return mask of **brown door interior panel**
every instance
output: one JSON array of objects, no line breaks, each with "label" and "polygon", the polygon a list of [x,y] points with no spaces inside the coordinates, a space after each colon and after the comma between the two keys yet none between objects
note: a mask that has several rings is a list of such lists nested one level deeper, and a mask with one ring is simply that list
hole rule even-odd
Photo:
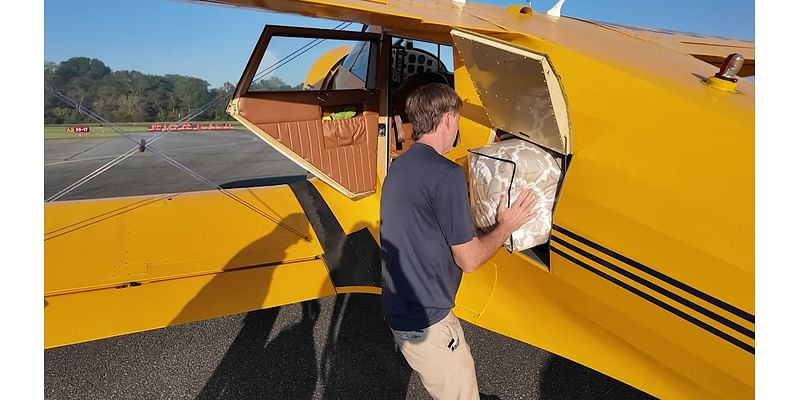
[{"label": "brown door interior panel", "polygon": [[[374,192],[376,188],[379,92],[360,82],[365,89],[278,91],[250,91],[250,85],[273,36],[361,41],[369,41],[377,46],[382,40],[381,34],[364,32],[325,30],[289,27],[266,26],[252,54],[228,108],[228,112],[271,146],[305,169],[347,196],[353,198]],[[379,58],[376,53],[370,55],[370,66]]]},{"label": "brown door interior panel", "polygon": [[254,124],[260,124],[293,121],[321,119],[321,111],[320,102],[312,92],[284,92],[277,96],[273,93],[270,97],[262,96],[258,97],[254,96],[242,96],[238,109],[238,114]]},{"label": "brown door interior panel", "polygon": [[[376,186],[378,113],[377,108],[377,96],[370,91],[354,90],[355,91],[253,93],[238,99],[238,115],[257,128],[255,133],[272,145],[276,140],[283,148],[278,149],[315,175],[352,197],[374,192]],[[338,106],[342,111],[356,109],[357,113],[351,118],[335,120],[323,120],[323,111],[336,112]]]}]

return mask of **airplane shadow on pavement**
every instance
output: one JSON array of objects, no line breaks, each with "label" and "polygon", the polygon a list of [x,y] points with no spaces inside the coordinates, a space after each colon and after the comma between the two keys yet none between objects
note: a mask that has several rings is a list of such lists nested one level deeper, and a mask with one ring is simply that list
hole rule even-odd
[{"label": "airplane shadow on pavement", "polygon": [[626,384],[562,357],[552,354],[544,369],[539,387],[541,399],[577,400],[590,399],[607,400],[644,399],[653,399],[655,398]]},{"label": "airplane shadow on pavement", "polygon": [[[241,328],[198,395],[200,399],[405,399],[412,371],[396,348],[387,325],[383,320],[379,296],[366,294],[342,294],[335,296],[249,312],[244,316]],[[248,304],[261,304],[266,297],[271,285],[272,269],[259,278],[255,291],[250,284],[238,292],[232,291],[223,273],[215,276],[184,308],[173,323],[187,322],[200,311],[212,309],[220,315],[225,315],[225,300],[220,293],[243,300]],[[275,243],[288,235],[274,235],[270,233],[252,243],[232,257],[226,268],[241,268],[248,265],[254,253],[267,246],[271,249],[286,248],[294,243]],[[297,220],[290,216],[287,220],[294,228]]]},{"label": "airplane shadow on pavement", "polygon": [[[380,305],[378,296],[362,294],[345,294],[332,298],[302,302],[300,321],[282,329],[276,321],[291,308],[297,309],[298,304],[249,312],[245,317],[243,326],[225,355],[197,398],[206,399],[405,399],[411,371],[399,352],[395,352],[392,338],[382,320],[370,322],[371,317],[380,316]],[[325,318],[321,318],[322,305],[327,308]]]},{"label": "airplane shadow on pavement", "polygon": [[[396,348],[390,331],[382,315],[380,296],[368,294],[341,294],[336,296],[305,301],[301,303],[248,312],[243,319],[242,326],[198,394],[197,399],[387,399],[428,398],[418,378],[412,378],[412,370]],[[642,399],[651,397],[633,388],[559,356],[549,355],[541,369],[530,363],[535,353],[542,351],[506,338],[492,339],[478,327],[462,322],[475,359],[481,391],[498,394],[502,398],[514,398],[518,395],[543,399]],[[186,306],[175,322],[187,320],[195,307],[224,307],[225,299],[219,298],[219,285],[225,285],[224,277],[220,274],[209,282]],[[231,259],[230,266],[241,267],[242,261],[266,246],[272,249],[287,247],[293,243],[275,243],[276,238],[284,238],[288,235],[267,235],[243,249]],[[271,271],[255,287],[231,295],[244,296],[252,303],[262,303],[270,287]],[[529,375],[515,377],[500,377],[493,369],[494,360],[499,360],[498,366],[513,362]],[[521,386],[511,382],[525,381]]]}]

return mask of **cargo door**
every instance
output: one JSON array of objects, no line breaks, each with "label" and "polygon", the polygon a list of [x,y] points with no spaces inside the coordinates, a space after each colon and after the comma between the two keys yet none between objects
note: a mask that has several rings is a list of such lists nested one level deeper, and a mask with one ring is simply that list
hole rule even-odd
[{"label": "cargo door", "polygon": [[357,198],[376,191],[378,112],[379,100],[376,85],[378,78],[377,60],[381,51],[381,34],[374,33],[272,26],[266,26],[228,106],[227,112],[275,149],[315,176],[350,198]]},{"label": "cargo door", "polygon": [[566,102],[557,76],[546,56],[518,47],[511,43],[495,39],[484,35],[458,30],[451,30],[454,44],[462,59],[493,127],[530,141],[563,155],[571,154],[570,131]]}]

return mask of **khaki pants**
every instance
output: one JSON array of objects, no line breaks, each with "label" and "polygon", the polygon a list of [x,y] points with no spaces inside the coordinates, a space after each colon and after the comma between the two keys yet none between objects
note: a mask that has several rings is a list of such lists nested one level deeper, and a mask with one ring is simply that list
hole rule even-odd
[{"label": "khaki pants", "polygon": [[[479,394],[474,363],[469,346],[465,340],[463,330],[459,321],[451,311],[445,318],[420,332],[392,331],[395,341],[411,368],[419,374],[424,385],[427,390],[435,400],[450,400],[454,399],[473,400],[479,400]],[[454,347],[451,343],[457,343]]]}]

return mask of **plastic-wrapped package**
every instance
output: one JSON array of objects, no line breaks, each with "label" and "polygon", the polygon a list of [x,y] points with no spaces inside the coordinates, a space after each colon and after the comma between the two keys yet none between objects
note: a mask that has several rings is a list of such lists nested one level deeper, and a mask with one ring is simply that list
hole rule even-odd
[{"label": "plastic-wrapped package", "polygon": [[495,225],[498,203],[501,194],[505,193],[510,205],[514,202],[521,191],[527,188],[532,190],[535,196],[534,205],[535,215],[533,219],[515,231],[504,244],[509,251],[521,251],[547,242],[552,224],[552,214],[555,195],[561,171],[556,161],[551,155],[534,144],[520,139],[510,139],[470,151],[468,160],[470,171],[470,203],[474,224],[485,231]]}]

